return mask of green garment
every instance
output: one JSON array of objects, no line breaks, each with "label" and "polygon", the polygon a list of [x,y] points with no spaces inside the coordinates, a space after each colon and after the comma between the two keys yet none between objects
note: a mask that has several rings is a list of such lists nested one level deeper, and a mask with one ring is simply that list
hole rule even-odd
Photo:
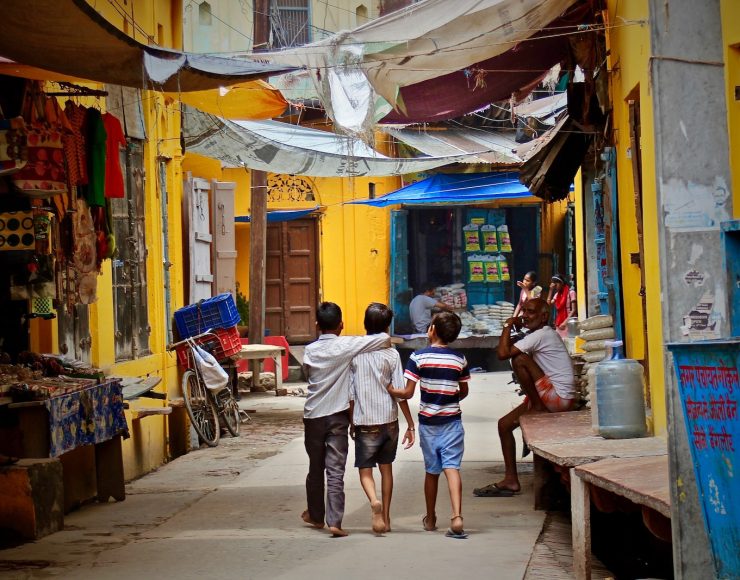
[{"label": "green garment", "polygon": [[106,141],[107,135],[100,111],[93,108],[88,108],[86,120],[88,153],[88,170],[89,182],[86,193],[86,199],[89,206],[105,206]]}]

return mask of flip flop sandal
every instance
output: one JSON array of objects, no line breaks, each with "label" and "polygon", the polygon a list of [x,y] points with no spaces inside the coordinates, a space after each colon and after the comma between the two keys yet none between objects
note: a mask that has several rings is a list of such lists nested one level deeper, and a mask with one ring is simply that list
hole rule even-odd
[{"label": "flip flop sandal", "polygon": [[[445,534],[446,537],[457,539],[465,539],[469,536],[462,528],[457,531],[453,530],[452,525]],[[451,522],[459,517],[462,523],[463,519],[462,516],[454,516],[450,518]]]},{"label": "flip flop sandal", "polygon": [[491,484],[485,487],[474,489],[473,494],[478,497],[511,497],[519,493],[509,489],[499,487],[495,484]]},{"label": "flip flop sandal", "polygon": [[436,524],[432,527],[428,527],[427,523],[428,521],[428,516],[424,516],[422,520],[423,528],[425,531],[432,532],[437,530],[438,529],[436,525]]}]

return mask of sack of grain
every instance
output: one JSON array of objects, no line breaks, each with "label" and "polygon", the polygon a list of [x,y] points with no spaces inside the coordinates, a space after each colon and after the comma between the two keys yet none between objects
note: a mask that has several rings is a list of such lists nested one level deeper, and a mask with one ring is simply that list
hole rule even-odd
[{"label": "sack of grain", "polygon": [[594,340],[585,342],[582,346],[583,350],[588,351],[586,352],[601,350],[605,350],[606,348],[605,344],[606,340]]},{"label": "sack of grain", "polygon": [[611,327],[613,326],[613,319],[611,315],[596,315],[579,322],[578,326],[581,332],[602,328]]},{"label": "sack of grain", "polygon": [[606,355],[606,350],[600,350],[598,351],[592,351],[586,353],[581,357],[589,363],[594,363],[602,361]]},{"label": "sack of grain", "polygon": [[[589,341],[606,340],[614,338],[615,335],[613,327],[608,327],[606,328],[598,328],[586,331],[581,333],[580,338],[588,343]],[[584,347],[585,350],[585,344]]]}]

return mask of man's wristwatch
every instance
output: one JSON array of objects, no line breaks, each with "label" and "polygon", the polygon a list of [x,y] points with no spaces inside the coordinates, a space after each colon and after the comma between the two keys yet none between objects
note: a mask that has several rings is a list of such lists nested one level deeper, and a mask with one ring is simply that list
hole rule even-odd
[{"label": "man's wristwatch", "polygon": [[411,432],[415,431],[415,428],[414,427],[407,427],[407,431],[413,431]]}]

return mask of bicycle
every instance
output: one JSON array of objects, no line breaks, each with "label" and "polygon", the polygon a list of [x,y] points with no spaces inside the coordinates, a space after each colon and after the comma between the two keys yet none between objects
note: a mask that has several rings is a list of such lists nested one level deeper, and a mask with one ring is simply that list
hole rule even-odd
[{"label": "bicycle", "polygon": [[[212,353],[220,344],[220,338],[210,330],[206,332],[166,346],[168,351],[184,349],[186,363],[181,382],[185,407],[192,424],[202,441],[213,448],[220,442],[221,422],[233,437],[238,437],[240,432],[241,418],[238,404],[232,393],[231,381],[221,390],[214,392],[207,387],[200,373],[194,357],[194,344]],[[178,358],[181,364],[182,359]]]}]

